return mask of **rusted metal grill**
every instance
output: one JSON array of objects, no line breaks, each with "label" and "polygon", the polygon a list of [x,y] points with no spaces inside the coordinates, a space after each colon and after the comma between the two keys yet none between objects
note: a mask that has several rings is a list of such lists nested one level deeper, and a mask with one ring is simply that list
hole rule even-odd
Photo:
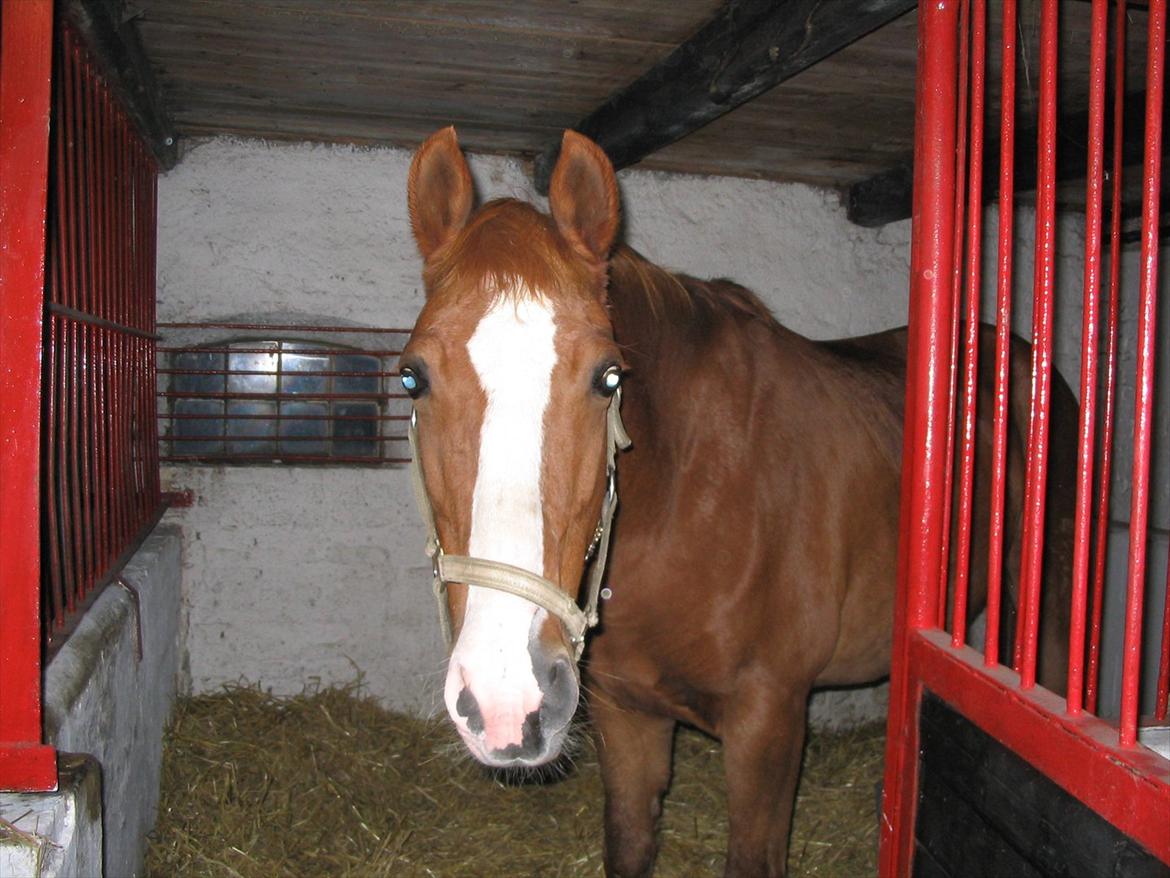
[{"label": "rusted metal grill", "polygon": [[[1066,699],[1037,685],[1037,656],[1041,614],[1050,431],[1054,386],[1057,128],[1059,3],[1040,2],[1037,173],[1029,408],[1026,443],[1018,601],[1012,651],[1001,647],[1001,614],[1006,613],[1004,536],[1013,272],[1013,158],[1032,145],[1015,143],[1017,24],[1016,3],[1003,3],[999,83],[999,179],[993,411],[989,557],[972,554],[976,419],[982,250],[984,117],[987,100],[987,12],[984,0],[942,0],[919,6],[920,49],[910,341],[899,576],[881,855],[882,875],[910,875],[914,850],[919,705],[930,690],[1165,864],[1170,865],[1170,759],[1145,746],[1142,732],[1166,725],[1170,658],[1170,581],[1147,582],[1152,449],[1166,1],[1152,0],[1145,10],[1145,83],[1145,113],[1140,125],[1125,125],[1126,3],[1117,3],[1112,18],[1107,0],[1093,0],[1087,143],[1078,440]],[[1144,140],[1137,320],[1132,342],[1136,354],[1133,425],[1115,425],[1120,367],[1119,272],[1122,240],[1123,136],[1132,127]],[[1116,721],[1099,716],[1103,610],[1107,603],[1106,552],[1110,520],[1120,516],[1110,490],[1118,438],[1133,435],[1119,701]],[[979,651],[968,645],[968,581],[972,565],[988,564],[987,633]],[[1166,609],[1145,613],[1143,600],[1163,589]],[[1142,702],[1141,687],[1152,679],[1154,696]]]},{"label": "rusted metal grill", "polygon": [[164,462],[315,463],[377,464],[409,462],[405,425],[410,416],[410,402],[398,385],[397,359],[409,330],[339,326],[224,323],[170,323],[159,326],[168,342],[160,347],[160,428],[161,458]]},{"label": "rusted metal grill", "polygon": [[161,512],[155,413],[155,308],[156,162],[80,40],[66,23],[61,27],[53,69],[47,245],[47,299],[42,448],[42,591],[44,636],[50,649],[68,632],[71,622],[120,568]]}]

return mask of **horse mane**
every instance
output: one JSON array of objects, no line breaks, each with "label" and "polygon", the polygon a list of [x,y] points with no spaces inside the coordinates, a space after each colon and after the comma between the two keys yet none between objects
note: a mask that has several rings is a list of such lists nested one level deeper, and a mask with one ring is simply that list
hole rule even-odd
[{"label": "horse mane", "polygon": [[618,245],[610,260],[610,307],[626,312],[630,306],[640,306],[659,327],[676,326],[685,330],[692,341],[705,337],[728,320],[758,323],[770,329],[779,330],[780,325],[765,304],[751,291],[727,279],[700,280],[684,274],[676,274],[654,264],[626,245]]}]

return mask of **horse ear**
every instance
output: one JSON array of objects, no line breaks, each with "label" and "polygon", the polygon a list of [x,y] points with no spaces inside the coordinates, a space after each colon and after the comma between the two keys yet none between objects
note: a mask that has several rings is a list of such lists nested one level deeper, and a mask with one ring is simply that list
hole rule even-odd
[{"label": "horse ear", "polygon": [[601,148],[590,139],[572,130],[565,130],[560,155],[550,180],[549,203],[552,215],[562,235],[584,256],[592,261],[605,262],[615,239],[620,219],[617,186],[612,164]]},{"label": "horse ear", "polygon": [[408,205],[412,230],[423,259],[429,259],[435,251],[452,239],[464,226],[472,208],[474,187],[467,163],[460,149],[454,127],[450,126],[433,134],[417,151],[412,162],[408,179]]}]

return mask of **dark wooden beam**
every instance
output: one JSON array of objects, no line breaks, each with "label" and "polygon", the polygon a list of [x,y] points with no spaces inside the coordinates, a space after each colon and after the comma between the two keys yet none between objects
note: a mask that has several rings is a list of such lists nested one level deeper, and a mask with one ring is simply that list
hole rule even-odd
[{"label": "dark wooden beam", "polygon": [[122,0],[63,0],[63,11],[84,37],[111,85],[118,94],[163,169],[172,168],[178,159],[177,135],[162,98],[162,93],[131,17],[124,16]]},{"label": "dark wooden beam", "polygon": [[[894,167],[850,187],[846,196],[848,217],[856,225],[875,227],[910,217],[912,212],[912,155]],[[1087,163],[1088,110],[1062,116],[1057,122],[1057,183],[1085,177]],[[1036,125],[1034,119],[1017,123],[1015,150],[1015,193],[1034,191],[1037,182]],[[1142,134],[1146,97],[1145,92],[1134,92],[1124,98],[1125,135],[1123,139],[1123,164],[1127,166],[1141,164],[1144,145]],[[1000,144],[997,131],[984,142],[984,200],[995,200],[998,194]],[[1106,129],[1111,131],[1112,107],[1106,109]],[[1164,157],[1170,150],[1170,141],[1163,140]]]},{"label": "dark wooden beam", "polygon": [[[700,31],[630,85],[610,96],[598,109],[574,125],[574,129],[598,142],[618,169],[640,161],[654,151],[676,141],[915,7],[913,0],[732,0]],[[536,158],[534,175],[538,191],[545,193],[561,146],[559,138]]]}]

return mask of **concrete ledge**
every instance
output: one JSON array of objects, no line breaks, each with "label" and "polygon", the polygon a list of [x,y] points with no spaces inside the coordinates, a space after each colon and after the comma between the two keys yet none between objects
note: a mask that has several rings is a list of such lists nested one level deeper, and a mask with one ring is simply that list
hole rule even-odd
[{"label": "concrete ledge", "polygon": [[[46,740],[59,750],[63,793],[69,761],[64,753],[86,753],[94,765],[91,782],[101,798],[83,808],[90,800],[60,793],[0,797],[0,813],[19,815],[26,812],[51,834],[51,844],[36,852],[29,836],[8,832],[27,854],[20,869],[40,868],[28,874],[41,878],[61,876],[133,878],[142,874],[146,836],[155,823],[159,793],[163,731],[174,704],[179,663],[182,533],[168,514],[122,571],[120,584],[111,585],[100,595],[45,670],[44,702]],[[97,838],[98,858],[73,853],[75,844],[90,844]],[[0,860],[0,876],[8,877],[7,862]]]},{"label": "concrete ledge", "polygon": [[6,878],[59,878],[100,875],[102,859],[101,798],[101,772],[97,761],[87,755],[60,753],[59,758],[59,789],[54,793],[7,794],[0,798],[0,858],[0,874]]}]

